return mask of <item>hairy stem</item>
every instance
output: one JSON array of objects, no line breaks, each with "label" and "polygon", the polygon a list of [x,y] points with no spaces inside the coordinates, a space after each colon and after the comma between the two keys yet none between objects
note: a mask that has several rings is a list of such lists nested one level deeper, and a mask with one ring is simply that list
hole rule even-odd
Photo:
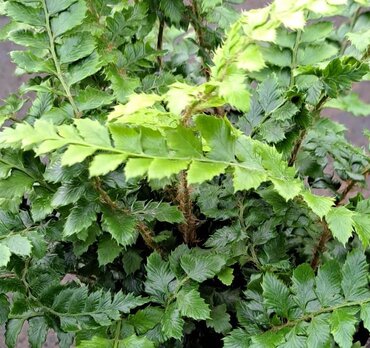
[{"label": "hairy stem", "polygon": [[[288,163],[289,167],[293,166],[296,161],[299,152],[301,148],[303,142],[307,134],[307,128],[303,130],[302,130],[299,135],[293,147],[293,149],[289,158]],[[319,115],[322,108],[325,103],[328,99],[328,95],[324,95],[320,100],[312,112],[312,114],[317,115]]]},{"label": "hairy stem", "polygon": [[[361,8],[360,5],[351,18],[349,24],[349,28],[348,32],[350,32],[353,30],[359,16],[361,12]],[[342,44],[339,54],[341,57],[349,46],[349,40],[345,40]]]},{"label": "hairy stem", "polygon": [[[100,201],[108,206],[113,210],[124,212],[126,214],[131,214],[131,210],[122,208],[119,204],[112,199],[107,192],[103,189],[101,181],[98,177],[93,180],[94,189],[95,188],[99,194]],[[138,230],[145,243],[149,248],[157,251],[162,254],[162,250],[154,240],[153,238],[154,236],[153,231],[151,231],[149,227],[143,222],[139,222],[137,225]]]},{"label": "hairy stem", "polygon": [[301,40],[302,32],[301,30],[298,30],[296,34],[296,38],[294,46],[292,52],[292,59],[291,70],[290,83],[290,87],[293,87],[295,82],[294,71],[294,70],[297,66],[298,51],[300,44]]},{"label": "hairy stem", "polygon": [[[165,23],[163,16],[162,18],[160,18],[158,35],[157,40],[157,52],[162,51],[163,45],[163,38]],[[161,54],[162,53],[158,53],[157,60],[159,68],[159,70],[161,70],[163,65],[163,58]]]},{"label": "hairy stem", "polygon": [[187,179],[187,175],[186,171],[182,171],[179,175],[179,182],[177,190],[177,200],[179,204],[179,207],[183,214],[185,218],[185,222],[179,225],[179,229],[182,234],[185,244],[194,244],[197,242],[196,227],[197,223],[197,219],[193,213],[193,206],[192,201],[190,195],[190,189],[188,185]]},{"label": "hairy stem", "polygon": [[[340,199],[337,203],[337,205],[344,205],[347,199],[349,194],[350,194],[357,183],[357,181],[351,179],[347,181],[347,185],[343,191]],[[370,171],[370,167],[366,167],[364,171],[361,174],[365,176],[365,180]]]},{"label": "hairy stem", "polygon": [[313,254],[313,256],[311,262],[311,267],[315,270],[317,269],[320,262],[320,256],[326,249],[326,243],[330,240],[331,236],[331,232],[327,223],[325,219],[321,220],[321,222],[323,227],[323,231],[317,244],[314,249]]},{"label": "hairy stem", "polygon": [[50,50],[55,67],[56,71],[56,75],[60,82],[66,94],[66,96],[73,109],[76,118],[81,118],[81,113],[78,108],[74,100],[70,89],[64,78],[58,58],[56,52],[54,41],[54,35],[53,35],[50,23],[50,17],[45,0],[43,0],[43,7],[46,20],[46,28],[49,39]]},{"label": "hairy stem", "polygon": [[[320,259],[320,255],[326,250],[326,243],[332,238],[332,234],[326,221],[323,218],[322,223],[323,227],[323,231],[317,244],[313,251],[313,255],[311,263],[312,268],[316,270],[319,264]],[[341,198],[335,205],[336,207],[344,205],[347,200],[349,194],[355,186],[357,182],[351,179],[348,184],[342,193]],[[368,167],[362,172],[365,176],[370,173],[370,168]]]}]

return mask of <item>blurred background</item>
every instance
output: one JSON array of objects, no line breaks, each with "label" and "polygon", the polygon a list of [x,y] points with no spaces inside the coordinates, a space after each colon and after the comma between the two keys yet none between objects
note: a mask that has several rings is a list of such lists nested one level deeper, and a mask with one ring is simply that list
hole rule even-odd
[{"label": "blurred background", "polygon": [[[9,52],[18,48],[12,42],[0,42],[0,100],[4,99],[10,94],[16,92],[18,88],[26,79],[26,77],[18,76],[15,75],[15,65],[10,61]],[[344,124],[348,128],[347,136],[354,144],[367,148],[367,141],[363,135],[363,129],[370,129],[370,117],[356,117],[350,114],[340,111],[332,109],[326,109],[323,113]],[[361,84],[357,84],[354,88],[360,95],[364,101],[370,102],[370,82],[362,82]],[[241,9],[249,9],[261,7],[270,1],[262,0],[248,0],[243,4],[237,7]],[[54,335],[50,332],[48,341],[44,346],[44,348],[58,348]],[[29,347],[27,340],[24,334],[20,339],[17,345],[17,348],[25,348]],[[4,329],[0,330],[0,348],[5,348],[4,335]],[[7,22],[6,18],[0,16],[0,30]],[[335,19],[335,21],[339,22],[340,18]]]}]

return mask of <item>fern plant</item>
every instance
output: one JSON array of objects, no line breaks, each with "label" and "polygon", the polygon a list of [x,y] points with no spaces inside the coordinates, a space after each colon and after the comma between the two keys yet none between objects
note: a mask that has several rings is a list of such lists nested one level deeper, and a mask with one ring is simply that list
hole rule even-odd
[{"label": "fern plant", "polygon": [[[278,0],[263,8],[239,13],[234,6],[244,1],[174,0],[1,0],[0,12],[11,20],[0,32],[0,36],[24,47],[10,54],[19,74],[29,74],[29,80],[1,106],[0,163],[0,324],[5,324],[5,342],[9,348],[16,347],[19,334],[26,326],[30,347],[42,347],[50,329],[56,333],[59,347],[99,348],[104,347],[224,347],[228,348],[347,347],[365,346],[370,332],[370,290],[369,286],[370,200],[364,195],[370,159],[367,151],[347,141],[344,126],[322,115],[324,107],[337,108],[363,117],[370,113],[370,107],[352,89],[352,84],[370,79],[370,4],[368,0]],[[334,27],[333,16],[341,16],[341,25]]]}]

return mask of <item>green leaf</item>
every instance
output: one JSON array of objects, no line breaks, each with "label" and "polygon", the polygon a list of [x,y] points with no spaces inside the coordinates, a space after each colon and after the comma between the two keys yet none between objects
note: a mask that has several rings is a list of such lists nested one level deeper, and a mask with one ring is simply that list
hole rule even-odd
[{"label": "green leaf", "polygon": [[[58,48],[58,52],[60,59],[60,63],[63,64],[72,63],[88,56],[94,52],[95,46],[95,42],[91,34],[86,32],[82,32],[68,37],[64,39],[62,44]],[[97,91],[106,95],[106,94],[99,90]],[[80,99],[81,92],[78,97]],[[80,105],[80,110],[83,110]]]},{"label": "green leaf", "polygon": [[98,252],[98,258],[99,266],[104,266],[112,262],[118,257],[122,250],[122,247],[118,245],[116,241],[112,239],[107,237],[99,241],[97,254]]},{"label": "green leaf", "polygon": [[264,68],[265,66],[265,62],[262,53],[258,45],[251,44],[244,50],[238,58],[238,67],[249,71],[258,71]]},{"label": "green leaf", "polygon": [[285,284],[281,281],[274,275],[270,273],[268,273],[264,276],[262,284],[264,300],[265,304],[279,315],[285,318],[289,318],[289,312],[292,307],[292,299],[291,301],[289,290]]},{"label": "green leaf", "polygon": [[4,294],[0,294],[0,325],[1,325],[5,324],[8,320],[9,313],[10,311],[8,299],[6,295]]},{"label": "green leaf", "polygon": [[188,173],[187,179],[189,184],[203,183],[205,181],[210,180],[215,176],[219,175],[223,173],[227,167],[227,164],[219,163],[209,163],[197,161],[192,161],[189,168]]},{"label": "green leaf", "polygon": [[49,49],[49,41],[48,37],[46,33],[34,33],[33,31],[29,30],[14,30],[16,31],[11,31],[8,36],[8,39],[16,43],[16,44],[28,47],[36,48],[41,49]]},{"label": "green leaf", "polygon": [[370,218],[369,214],[364,213],[366,214],[358,213],[356,212],[352,217],[354,224],[356,232],[361,241],[361,242],[365,249],[369,244],[370,242]]},{"label": "green leaf", "polygon": [[139,177],[143,177],[145,176],[152,161],[152,159],[130,158],[127,162],[124,170],[126,178],[129,179]]},{"label": "green leaf", "polygon": [[307,347],[306,342],[307,341],[306,337],[302,336],[300,332],[296,332],[300,329],[296,328],[294,328],[285,336],[286,342],[280,345],[279,348],[305,348]]},{"label": "green leaf", "polygon": [[52,0],[46,0],[47,9],[49,14],[52,15],[62,11],[66,9],[78,0],[60,0],[57,2],[56,2]]},{"label": "green leaf", "polygon": [[318,196],[318,195],[313,194],[309,191],[305,191],[301,193],[301,194],[310,209],[317,215],[322,219],[322,218],[328,214],[331,209],[333,205],[333,199],[329,197]]},{"label": "green leaf", "polygon": [[307,329],[307,347],[317,348],[326,347],[330,339],[330,327],[328,321],[328,314],[321,314],[323,315],[316,316],[311,320],[310,324]]},{"label": "green leaf", "polygon": [[148,294],[152,295],[160,303],[164,303],[166,299],[171,293],[170,288],[171,284],[174,280],[175,274],[171,271],[168,263],[162,260],[161,256],[155,252],[148,257],[146,266],[147,278],[145,282],[145,290]]},{"label": "green leaf", "polygon": [[269,120],[264,123],[263,123],[259,129],[259,133],[267,143],[278,143],[284,140],[285,138],[285,130],[282,125],[279,124],[272,120]]},{"label": "green leaf", "polygon": [[80,111],[84,111],[98,108],[105,105],[109,104],[113,101],[113,97],[105,92],[88,86],[85,90],[81,91],[75,99],[77,106]]},{"label": "green leaf", "polygon": [[224,284],[224,285],[229,286],[231,285],[234,279],[233,268],[229,267],[226,267],[217,274],[218,279]]},{"label": "green leaf", "polygon": [[225,259],[221,256],[215,255],[203,256],[199,256],[196,254],[188,254],[181,257],[181,266],[190,278],[200,283],[204,281],[209,278],[213,278],[216,274],[220,272],[222,268],[225,264]]},{"label": "green leaf", "polygon": [[257,89],[259,96],[259,100],[264,111],[269,114],[279,108],[283,104],[284,100],[276,78],[274,77],[270,77],[260,84]]},{"label": "green leaf", "polygon": [[154,343],[150,341],[145,337],[139,337],[135,335],[130,336],[118,341],[108,340],[108,339],[95,336],[89,340],[82,340],[77,347],[80,348],[98,348],[96,347],[112,348],[116,342],[118,342],[118,348],[155,348]]},{"label": "green leaf", "polygon": [[312,269],[308,264],[302,264],[295,269],[293,273],[292,281],[292,285],[291,289],[295,295],[293,299],[297,304],[302,311],[306,313],[306,307],[309,302],[316,299],[316,295],[314,291],[315,279],[314,271]]},{"label": "green leaf", "polygon": [[361,316],[360,314],[361,319],[363,322],[364,327],[368,330],[370,329],[370,303],[366,303],[366,304],[361,305]]},{"label": "green leaf", "polygon": [[21,256],[28,256],[31,254],[32,246],[30,242],[27,238],[17,234],[18,235],[12,235],[6,238],[4,242],[12,253]]},{"label": "green leaf", "polygon": [[134,273],[140,269],[142,264],[143,259],[137,251],[133,250],[124,250],[122,258],[122,262],[123,268],[127,275],[133,274]]},{"label": "green leaf", "polygon": [[77,348],[93,348],[102,347],[109,348],[113,348],[114,341],[104,338],[96,336],[95,335],[92,339],[86,340],[82,340],[77,346]]},{"label": "green leaf", "polygon": [[122,212],[113,211],[107,208],[103,210],[103,228],[112,235],[112,236],[117,242],[119,244],[125,247],[133,244],[136,240],[138,236],[138,232],[136,228],[137,221],[136,221],[135,217],[129,215]]},{"label": "green leaf", "polygon": [[340,294],[341,290],[341,274],[339,264],[335,261],[327,261],[323,266],[319,268],[318,273],[316,279],[316,294],[322,306],[325,307],[331,306],[340,303],[342,299]]},{"label": "green leaf", "polygon": [[159,4],[159,8],[163,11],[164,15],[170,19],[173,23],[179,24],[182,18],[182,17],[186,10],[184,5],[182,1],[166,0],[161,0]]},{"label": "green leaf", "polygon": [[126,125],[115,123],[109,125],[109,129],[113,138],[114,144],[117,149],[135,153],[143,151],[142,150],[140,135],[136,129],[130,128]]},{"label": "green leaf", "polygon": [[13,1],[7,1],[5,6],[6,14],[13,19],[18,22],[41,27],[45,26],[45,18],[43,12],[38,8],[34,8],[30,6],[25,6],[19,2]]},{"label": "green leaf", "polygon": [[34,195],[30,197],[31,203],[31,211],[32,217],[35,222],[43,220],[47,215],[51,214],[53,210],[52,203],[52,199],[53,197],[50,192],[41,188],[37,189],[35,189]]},{"label": "green leaf", "polygon": [[157,203],[159,202],[152,202],[147,204],[145,208],[145,219],[148,221],[152,221],[155,219],[159,221],[173,223],[180,223],[184,221],[184,217],[181,211],[179,211],[178,207],[174,206],[169,203],[163,202]]},{"label": "green leaf", "polygon": [[291,102],[288,101],[283,105],[274,111],[272,117],[273,119],[281,121],[291,120],[293,116],[297,114],[299,110],[297,106]]},{"label": "green leaf", "polygon": [[289,49],[282,49],[279,47],[275,46],[272,46],[268,47],[262,47],[263,58],[269,63],[277,66],[282,68],[291,66],[292,57],[291,52]]},{"label": "green leaf", "polygon": [[151,300],[148,298],[144,298],[140,296],[136,296],[132,293],[125,294],[125,295],[120,291],[116,293],[112,302],[112,306],[121,312],[126,313],[130,313],[131,310],[139,306],[141,306],[149,302]]},{"label": "green leaf", "polygon": [[209,307],[196,289],[181,289],[176,297],[177,305],[182,315],[196,320],[205,320],[210,318],[210,311]]},{"label": "green leaf", "polygon": [[351,348],[353,340],[352,338],[356,330],[355,326],[357,322],[356,315],[359,309],[356,307],[348,307],[344,308],[341,308],[334,310],[329,320],[331,328],[331,333],[333,334],[335,342],[342,348]]},{"label": "green leaf", "polygon": [[360,81],[365,74],[369,71],[369,67],[361,62],[357,60],[353,57],[345,57],[341,59],[337,58],[332,60],[323,70],[319,68],[308,67],[304,69],[304,73],[311,75],[313,74],[321,78],[321,79],[330,98],[337,98],[341,91],[342,92],[348,90],[351,88],[353,82]]},{"label": "green leaf", "polygon": [[222,4],[223,0],[202,0],[200,1],[202,9],[204,12],[208,12],[209,10],[213,9],[217,6],[221,4]]},{"label": "green leaf", "polygon": [[230,331],[232,327],[230,323],[230,316],[227,312],[227,308],[225,304],[223,304],[213,308],[210,315],[212,319],[207,319],[206,323],[208,328],[209,327],[210,327],[214,329],[216,333],[220,333],[224,334],[229,331]]},{"label": "green leaf", "polygon": [[32,318],[29,320],[28,337],[28,338],[31,348],[42,348],[44,343],[45,342],[48,330],[48,326],[45,319],[42,317],[35,317],[37,318]]},{"label": "green leaf", "polygon": [[134,93],[136,89],[140,86],[140,79],[137,77],[130,77],[126,76],[122,73],[115,67],[109,67],[105,69],[107,77],[111,83],[111,89],[113,90],[113,94],[119,103],[124,103],[128,101],[128,97]]},{"label": "green leaf", "polygon": [[186,157],[199,158],[203,156],[203,153],[201,141],[196,137],[191,129],[183,127],[184,126],[180,126],[174,130],[170,130],[166,131],[167,144],[171,149],[175,151],[177,157]]},{"label": "green leaf", "polygon": [[81,163],[82,162],[88,157],[92,155],[96,152],[97,148],[89,147],[81,145],[70,145],[66,151],[64,153],[61,159],[61,162],[62,166],[71,166],[77,163]]},{"label": "green leaf", "polygon": [[[226,76],[220,84],[219,89],[219,93],[225,100],[229,104],[237,109],[241,111],[248,112],[250,105],[250,94],[246,86],[245,80],[245,76],[241,74],[233,74],[235,75]],[[223,140],[223,138],[219,138],[219,140]],[[218,119],[212,118],[216,120]]]},{"label": "green leaf", "polygon": [[102,125],[97,121],[89,119],[78,119],[74,121],[74,122],[80,134],[88,144],[95,145],[99,147],[106,147],[111,148],[111,142],[109,133],[106,127]]},{"label": "green leaf", "polygon": [[156,179],[160,179],[174,175],[187,168],[189,162],[185,160],[160,159],[153,159],[148,169],[148,179],[151,180]]},{"label": "green leaf", "polygon": [[354,213],[348,209],[344,207],[335,207],[337,208],[332,208],[329,212],[326,217],[329,227],[334,237],[340,241],[344,245],[352,235],[353,227],[353,217]]},{"label": "green leaf", "polygon": [[8,348],[15,348],[18,340],[18,337],[21,331],[25,321],[24,319],[12,319],[7,322],[5,336],[5,342]]},{"label": "green leaf", "polygon": [[90,165],[89,169],[89,173],[90,177],[98,176],[102,176],[107,174],[113,171],[127,159],[127,156],[123,154],[99,154],[95,156],[94,157],[94,158]]},{"label": "green leaf", "polygon": [[265,172],[255,169],[256,170],[251,169],[247,169],[235,166],[234,171],[233,183],[235,191],[240,191],[252,189],[252,188],[257,189],[261,183],[267,180],[267,176]]},{"label": "green leaf", "polygon": [[4,244],[0,244],[0,267],[6,267],[8,263],[10,260],[11,253],[9,248],[5,245]]},{"label": "green leaf", "polygon": [[85,1],[79,0],[71,6],[65,11],[54,17],[51,21],[51,26],[53,34],[55,38],[63,34],[81,24],[85,16],[87,9]]},{"label": "green leaf", "polygon": [[181,318],[180,311],[173,302],[166,308],[162,321],[162,330],[166,337],[171,338],[173,338],[180,341],[183,336],[183,333],[185,321]]},{"label": "green leaf", "polygon": [[342,280],[341,285],[343,290],[344,296],[347,301],[357,301],[369,298],[370,293],[367,287],[368,283],[368,267],[365,256],[363,252],[359,250],[354,250],[348,254],[345,262],[342,268]]},{"label": "green leaf", "polygon": [[334,29],[333,22],[322,21],[310,25],[305,27],[303,32],[302,33],[300,41],[303,43],[306,43],[317,42],[326,38],[333,32]]},{"label": "green leaf", "polygon": [[234,329],[229,335],[223,338],[224,344],[224,348],[240,348],[249,347],[250,345],[250,335],[245,331],[240,328],[236,329]]},{"label": "green leaf", "polygon": [[351,113],[355,116],[370,116],[370,104],[363,101],[357,93],[350,93],[347,95],[341,95],[334,99],[329,100],[325,105],[325,107],[339,109]]},{"label": "green leaf", "polygon": [[365,52],[368,48],[370,44],[370,29],[368,30],[362,30],[358,32],[350,32],[346,34],[346,35],[353,45],[361,52]]},{"label": "green leaf", "polygon": [[331,44],[325,42],[320,44],[312,44],[307,46],[303,48],[298,49],[298,56],[297,60],[299,65],[312,65],[327,60],[332,57],[336,55],[338,51],[338,47]]},{"label": "green leaf", "polygon": [[90,204],[89,202],[80,200],[73,208],[68,216],[64,226],[63,232],[65,237],[71,236],[78,233],[87,228],[96,220],[96,216],[97,208],[95,204]]},{"label": "green leaf", "polygon": [[34,179],[24,173],[19,171],[13,170],[12,175],[6,179],[0,181],[0,197],[4,198],[13,199],[19,198],[23,196],[26,192],[30,191],[34,183]]},{"label": "green leaf", "polygon": [[57,190],[53,196],[51,203],[52,207],[56,207],[68,205],[72,203],[75,203],[82,197],[86,190],[86,186],[81,184],[79,180],[77,181],[69,181],[63,182],[61,186],[59,186]]},{"label": "green leaf", "polygon": [[149,340],[148,338],[144,337],[139,337],[135,335],[132,335],[122,340],[120,344],[120,348],[155,348],[155,347],[154,343]]},{"label": "green leaf", "polygon": [[67,82],[69,86],[70,86],[94,74],[99,71],[102,66],[100,57],[95,50],[92,54],[87,57],[80,60],[74,64],[69,66],[68,71],[66,75]]},{"label": "green leaf", "polygon": [[249,348],[274,348],[274,347],[282,345],[285,341],[284,334],[284,330],[281,330],[276,332],[270,331],[268,331],[260,335],[259,335],[252,337],[252,340],[253,344],[249,346],[251,347]]},{"label": "green leaf", "polygon": [[287,181],[286,179],[283,179],[271,177],[270,179],[274,186],[274,187],[279,194],[287,201],[294,198],[298,195],[299,195],[302,190],[302,185],[300,181],[296,180]]},{"label": "green leaf", "polygon": [[135,331],[139,334],[144,334],[151,330],[161,322],[163,315],[163,310],[158,307],[147,307],[137,312],[133,315],[129,317],[128,322],[131,325],[135,327]]}]

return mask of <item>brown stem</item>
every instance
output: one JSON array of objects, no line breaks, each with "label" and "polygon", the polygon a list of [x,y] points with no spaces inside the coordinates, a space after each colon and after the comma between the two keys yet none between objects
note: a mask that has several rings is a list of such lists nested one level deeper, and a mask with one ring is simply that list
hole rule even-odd
[{"label": "brown stem", "polygon": [[326,243],[330,240],[331,236],[331,232],[327,223],[325,219],[321,219],[321,223],[323,227],[323,231],[321,235],[318,243],[315,247],[313,252],[313,256],[311,262],[311,267],[315,270],[316,270],[319,264],[320,260],[320,256],[326,249]]},{"label": "brown stem", "polygon": [[[290,167],[293,166],[297,158],[299,152],[301,148],[303,142],[307,134],[307,128],[300,132],[300,134],[296,141],[288,161],[288,164]],[[320,100],[312,112],[315,115],[319,115],[320,112],[323,106],[327,100],[329,96],[324,95]]]},{"label": "brown stem", "polygon": [[[162,18],[160,19],[159,28],[157,42],[157,51],[162,51],[163,45],[163,38],[165,23],[164,18]],[[157,60],[159,68],[161,71],[163,64],[163,58],[160,52],[158,55]]]},{"label": "brown stem", "polygon": [[137,226],[138,230],[146,245],[150,248],[156,251],[160,254],[163,254],[163,251],[153,239],[154,235],[153,231],[143,222],[139,222]]},{"label": "brown stem", "polygon": [[[325,251],[326,247],[326,243],[331,239],[332,235],[328,225],[325,219],[320,222],[322,222],[323,228],[323,232],[321,235],[318,243],[314,249],[311,264],[312,268],[316,270],[318,266],[319,262],[320,255]],[[341,199],[335,203],[336,207],[344,205],[347,199],[349,194],[356,185],[356,181],[350,180],[348,184],[342,193]],[[365,176],[370,173],[370,168],[367,167],[363,172]]]},{"label": "brown stem", "polygon": [[[356,11],[353,16],[350,20],[349,24],[349,28],[348,32],[351,32],[354,28],[355,25],[358,18],[361,13],[361,8],[359,5],[359,7]],[[343,55],[349,45],[349,40],[345,40],[342,44],[339,54],[341,56]]]},{"label": "brown stem", "polygon": [[[113,201],[107,192],[103,189],[101,181],[98,177],[93,180],[93,184],[99,195],[100,201],[108,206],[113,210],[117,210],[125,213],[126,214],[131,214],[131,211],[128,209],[122,208],[117,202]],[[146,245],[150,248],[157,251],[162,254],[162,250],[158,245],[153,239],[154,235],[148,226],[143,222],[139,222],[137,225],[138,230]]]},{"label": "brown stem", "polygon": [[187,173],[183,170],[179,175],[179,182],[177,190],[177,200],[179,204],[179,207],[183,214],[185,218],[185,222],[179,225],[179,229],[182,234],[185,244],[194,244],[197,242],[196,227],[197,223],[197,219],[193,213],[193,206],[192,201],[190,195],[190,189],[187,182]]},{"label": "brown stem", "polygon": [[202,19],[199,10],[197,0],[192,0],[191,5],[192,13],[193,15],[190,20],[196,34],[200,53],[201,53],[200,56],[202,60],[203,71],[205,76],[208,81],[210,77],[210,72],[209,68],[207,64],[209,60],[205,57],[209,55],[208,54],[206,46],[206,42],[204,38],[204,35],[202,25]]},{"label": "brown stem", "polygon": [[[347,185],[343,191],[340,199],[336,204],[337,206],[344,205],[348,197],[348,196],[357,183],[356,181],[351,179],[347,181]],[[370,167],[366,167],[364,171],[361,174],[365,176],[365,180],[370,171]]]},{"label": "brown stem", "polygon": [[289,167],[293,166],[296,161],[298,154],[304,140],[307,133],[307,129],[305,129],[301,131],[299,136],[294,146],[289,159],[288,161],[288,165]]}]

